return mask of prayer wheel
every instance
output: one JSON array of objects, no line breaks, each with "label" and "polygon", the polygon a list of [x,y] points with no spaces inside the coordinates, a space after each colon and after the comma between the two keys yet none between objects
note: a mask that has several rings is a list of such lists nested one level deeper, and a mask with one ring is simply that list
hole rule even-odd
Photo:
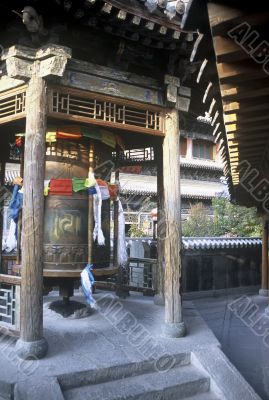
[{"label": "prayer wheel", "polygon": [[[79,278],[82,270],[87,264],[88,260],[88,193],[86,189],[75,193],[69,193],[49,194],[45,199],[44,238],[44,272],[45,286],[56,285],[62,288],[71,287],[71,293],[74,280]],[[89,166],[89,141],[83,139],[78,141],[60,140],[47,146],[45,177],[47,180],[56,179],[87,178]],[[110,263],[110,200],[103,200],[102,205],[102,228],[105,238],[105,246],[98,246],[95,242],[93,248],[93,263],[95,268],[107,268]],[[111,148],[99,142],[94,144],[94,151],[95,173],[96,177],[106,180],[110,180],[111,161]]]}]

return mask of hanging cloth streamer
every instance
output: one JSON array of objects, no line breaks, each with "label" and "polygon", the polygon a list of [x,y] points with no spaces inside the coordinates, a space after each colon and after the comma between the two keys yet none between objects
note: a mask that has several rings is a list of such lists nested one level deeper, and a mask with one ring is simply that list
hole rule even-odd
[{"label": "hanging cloth streamer", "polygon": [[13,219],[11,219],[9,231],[7,239],[2,244],[2,250],[4,250],[8,253],[12,252],[13,250],[17,249],[17,243],[16,234],[17,226]]},{"label": "hanging cloth streamer", "polygon": [[106,200],[110,198],[110,195],[108,185],[104,180],[98,179],[97,178],[97,183],[99,187],[101,195],[102,200]]},{"label": "hanging cloth streamer", "polygon": [[126,267],[128,263],[128,256],[126,247],[125,230],[125,220],[124,213],[121,201],[119,199],[118,203],[119,203],[118,224],[118,250],[117,248],[118,254],[118,262],[119,266],[124,267]]},{"label": "hanging cloth streamer", "polygon": [[82,288],[88,304],[92,307],[95,307],[96,303],[96,302],[93,297],[92,292],[92,287],[94,284],[94,277],[92,273],[93,267],[93,265],[91,264],[87,264],[87,265],[84,269],[81,274],[81,282]]},{"label": "hanging cloth streamer", "polygon": [[93,205],[94,211],[94,218],[95,224],[93,234],[93,238],[94,242],[97,238],[97,242],[99,246],[104,246],[105,244],[105,240],[101,225],[102,221],[101,220],[102,202],[102,198],[100,189],[98,185],[96,185],[96,191],[97,193],[93,195],[94,207]]},{"label": "hanging cloth streamer", "polygon": [[50,195],[73,196],[72,195],[73,191],[72,190],[72,179],[51,179],[50,182],[50,192],[49,190]]},{"label": "hanging cloth streamer", "polygon": [[20,186],[16,184],[15,185],[13,191],[12,197],[9,205],[8,212],[9,215],[12,220],[17,224],[19,217],[20,210],[22,209],[23,201],[23,195],[24,194],[20,193]]}]

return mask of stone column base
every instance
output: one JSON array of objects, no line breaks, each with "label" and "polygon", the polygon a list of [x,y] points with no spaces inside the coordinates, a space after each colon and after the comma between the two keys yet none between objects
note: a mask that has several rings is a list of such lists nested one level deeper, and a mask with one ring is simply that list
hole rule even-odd
[{"label": "stone column base", "polygon": [[269,291],[266,289],[262,289],[262,287],[259,291],[259,295],[264,297],[268,297],[269,293]]},{"label": "stone column base", "polygon": [[180,322],[182,323],[165,323],[162,330],[162,334],[164,337],[173,338],[177,338],[184,337],[186,334],[186,327],[184,322]]},{"label": "stone column base", "polygon": [[28,360],[32,360],[44,358],[47,353],[48,349],[48,344],[45,338],[39,339],[41,340],[31,342],[27,342],[20,339],[17,341],[15,349],[16,353],[21,359]]}]

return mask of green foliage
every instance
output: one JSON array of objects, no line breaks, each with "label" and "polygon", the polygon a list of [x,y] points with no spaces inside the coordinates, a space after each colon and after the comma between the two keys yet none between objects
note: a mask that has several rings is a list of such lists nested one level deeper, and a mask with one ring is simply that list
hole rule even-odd
[{"label": "green foliage", "polygon": [[226,198],[217,198],[212,200],[213,218],[208,215],[205,208],[201,203],[191,206],[189,219],[183,222],[183,236],[237,236],[250,237],[261,236],[261,219],[257,216],[255,208],[248,208],[231,204]]},{"label": "green foliage", "polygon": [[189,218],[185,221],[184,221],[182,226],[183,236],[189,237],[194,236],[198,236],[202,237],[207,236],[213,236],[212,225],[212,219],[208,215],[204,206],[201,202],[194,205],[191,205]]},{"label": "green foliage", "polygon": [[213,210],[214,214],[214,228],[216,236],[220,236],[229,233],[233,235],[239,236],[252,237],[257,236],[261,236],[262,230],[261,219],[257,215],[256,208],[248,208],[232,204],[227,199],[223,198],[217,198],[212,201]]},{"label": "green foliage", "polygon": [[131,237],[141,237],[145,236],[143,230],[139,228],[137,224],[131,224],[131,225],[128,231],[128,235]]}]

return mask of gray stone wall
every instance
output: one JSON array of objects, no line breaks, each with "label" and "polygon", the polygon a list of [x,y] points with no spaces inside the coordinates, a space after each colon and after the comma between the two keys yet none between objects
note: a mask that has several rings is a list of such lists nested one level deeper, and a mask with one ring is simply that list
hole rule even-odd
[{"label": "gray stone wall", "polygon": [[[233,248],[222,246],[225,248],[205,249],[204,248],[183,250],[183,261],[182,282],[183,292],[189,292],[228,289],[233,288],[260,285],[261,279],[260,273],[261,263],[261,245],[252,245],[249,239],[249,246],[245,246],[237,248]],[[156,242],[149,238],[127,238],[127,249],[130,257],[145,258],[157,258]]]}]

